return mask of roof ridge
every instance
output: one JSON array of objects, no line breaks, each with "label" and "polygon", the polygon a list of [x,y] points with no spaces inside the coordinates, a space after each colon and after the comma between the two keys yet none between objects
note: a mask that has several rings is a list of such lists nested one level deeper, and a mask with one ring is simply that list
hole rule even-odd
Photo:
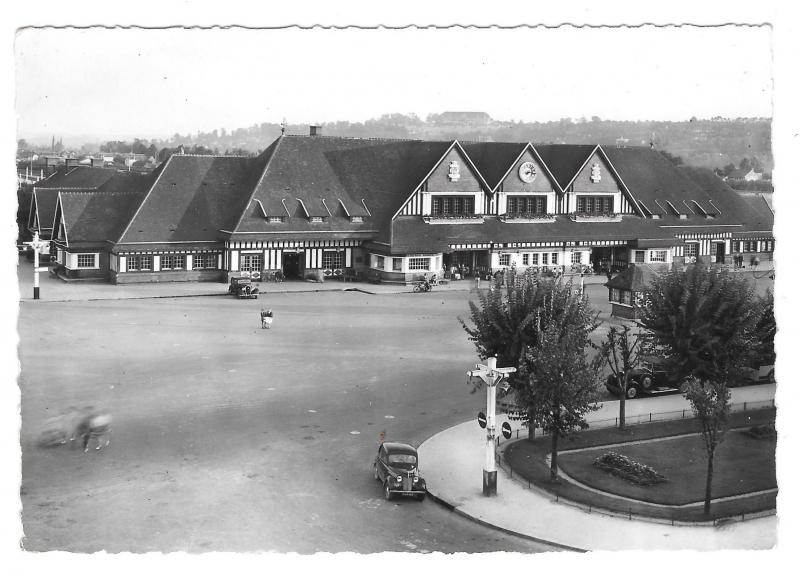
[{"label": "roof ridge", "polygon": [[174,154],[170,156],[187,157],[212,158],[242,158],[246,159],[253,158],[257,158],[258,154],[246,155],[220,155],[216,154],[210,155],[197,154],[193,153],[189,154],[174,153]]},{"label": "roof ridge", "polygon": [[446,142],[452,142],[452,140],[436,140],[416,139],[392,137],[360,137],[350,136],[328,135],[289,134],[283,135],[283,137],[293,137],[313,139],[336,139],[347,140],[370,141],[382,141],[405,142],[423,142],[427,143]]}]

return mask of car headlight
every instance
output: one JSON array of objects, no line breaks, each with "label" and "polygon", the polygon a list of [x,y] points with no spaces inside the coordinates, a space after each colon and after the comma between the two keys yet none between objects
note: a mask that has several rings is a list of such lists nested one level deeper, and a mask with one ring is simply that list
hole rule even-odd
[{"label": "car headlight", "polygon": [[400,483],[402,482],[402,476],[398,475],[396,479],[397,482]]},{"label": "car headlight", "polygon": [[419,482],[419,478],[420,477],[416,476],[413,479],[414,484]]}]

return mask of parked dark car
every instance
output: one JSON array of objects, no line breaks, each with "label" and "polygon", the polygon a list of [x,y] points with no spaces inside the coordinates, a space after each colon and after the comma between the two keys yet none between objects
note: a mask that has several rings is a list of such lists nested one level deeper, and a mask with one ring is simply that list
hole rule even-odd
[{"label": "parked dark car", "polygon": [[[680,382],[675,382],[670,380],[664,368],[662,360],[656,357],[649,357],[644,359],[639,367],[633,369],[629,377],[626,393],[626,398],[630,399],[644,395],[658,395],[678,393],[681,391]],[[606,380],[606,389],[618,398],[621,392],[615,376],[611,373]]]},{"label": "parked dark car", "polygon": [[424,499],[426,494],[426,483],[419,473],[417,450],[409,444],[397,442],[384,442],[379,446],[377,455],[374,462],[374,477],[383,484],[384,499],[391,500],[395,495],[414,497],[420,501]]},{"label": "parked dark car", "polygon": [[251,283],[250,277],[231,277],[228,293],[235,295],[240,298],[258,299],[259,289]]}]

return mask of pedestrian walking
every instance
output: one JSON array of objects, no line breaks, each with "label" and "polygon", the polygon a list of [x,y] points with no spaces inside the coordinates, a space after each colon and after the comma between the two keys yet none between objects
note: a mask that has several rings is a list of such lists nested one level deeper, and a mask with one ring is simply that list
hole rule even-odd
[{"label": "pedestrian walking", "polygon": [[262,309],[260,313],[261,321],[261,325],[262,329],[270,329],[272,324],[273,318],[273,313],[271,309]]},{"label": "pedestrian walking", "polygon": [[481,289],[481,277],[480,272],[476,269],[475,274],[476,289]]}]

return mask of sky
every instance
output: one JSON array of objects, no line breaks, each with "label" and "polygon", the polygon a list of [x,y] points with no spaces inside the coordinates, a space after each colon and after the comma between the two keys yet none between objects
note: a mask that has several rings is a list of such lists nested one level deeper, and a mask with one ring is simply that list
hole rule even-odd
[{"label": "sky", "polygon": [[420,116],[450,110],[485,111],[498,120],[543,121],[596,116],[620,120],[687,120],[692,117],[772,117],[772,28],[765,26],[602,28],[564,28],[477,29],[242,29],[81,29],[31,28],[18,30],[15,41],[17,136],[31,140],[78,136],[103,138],[158,138],[223,128],[230,130],[263,122],[322,123],[339,120],[362,121],[388,113],[415,113]]}]

